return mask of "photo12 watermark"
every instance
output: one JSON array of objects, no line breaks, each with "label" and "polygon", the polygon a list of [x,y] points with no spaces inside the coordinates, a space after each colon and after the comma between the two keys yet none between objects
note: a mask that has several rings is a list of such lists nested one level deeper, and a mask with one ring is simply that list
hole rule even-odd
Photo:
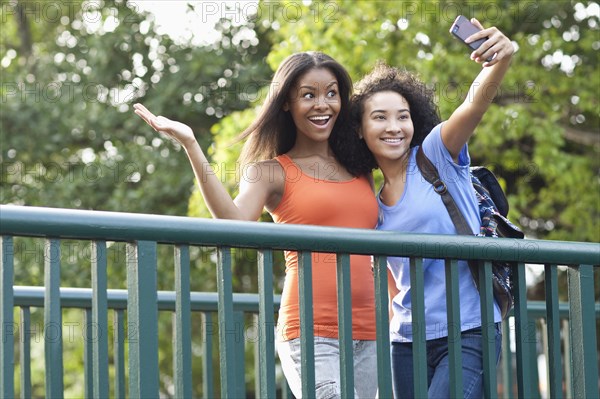
[{"label": "photo12 watermark", "polygon": [[253,20],[284,21],[293,23],[305,19],[310,19],[316,23],[320,22],[325,23],[337,23],[339,15],[340,7],[338,3],[333,1],[313,1],[309,2],[301,1],[264,1],[260,3],[257,1],[204,1],[196,6],[196,11],[200,14],[202,23],[220,19],[226,19],[235,24],[242,24]]}]

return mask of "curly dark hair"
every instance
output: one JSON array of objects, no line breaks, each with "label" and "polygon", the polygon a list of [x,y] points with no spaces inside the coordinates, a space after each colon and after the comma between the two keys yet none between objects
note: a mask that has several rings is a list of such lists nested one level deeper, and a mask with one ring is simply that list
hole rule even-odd
[{"label": "curly dark hair", "polygon": [[[421,145],[424,139],[441,120],[434,99],[434,92],[421,81],[416,74],[390,66],[380,61],[375,66],[372,71],[363,77],[355,86],[355,91],[351,99],[351,122],[353,131],[359,131],[364,110],[364,104],[370,97],[379,92],[388,91],[396,92],[406,99],[409,105],[414,128],[414,133],[410,147]],[[377,164],[365,142],[361,140],[361,150],[357,158],[372,169],[377,168]]]},{"label": "curly dark hair", "polygon": [[346,69],[338,62],[331,57],[321,52],[313,51],[294,53],[286,58],[279,66],[273,77],[267,98],[258,116],[254,121],[237,139],[242,140],[248,137],[239,160],[242,164],[269,159],[290,151],[296,140],[296,127],[290,113],[282,110],[289,94],[300,77],[312,69],[321,68],[329,70],[337,79],[341,104],[340,111],[328,140],[332,151],[337,160],[354,176],[359,176],[370,172],[366,165],[356,161],[356,154],[362,151],[361,144],[357,134],[350,127],[350,96],[352,92],[352,81]]}]

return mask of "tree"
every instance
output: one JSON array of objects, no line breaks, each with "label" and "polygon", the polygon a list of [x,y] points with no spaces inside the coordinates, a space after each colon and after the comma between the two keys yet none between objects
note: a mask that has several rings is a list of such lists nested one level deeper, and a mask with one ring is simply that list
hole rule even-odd
[{"label": "tree", "polygon": [[210,145],[210,126],[232,110],[245,108],[247,102],[233,85],[253,88],[247,82],[266,68],[262,61],[265,43],[257,38],[241,39],[249,44],[233,46],[244,27],[223,23],[215,27],[221,32],[221,42],[202,47],[192,47],[185,43],[174,43],[167,35],[155,33],[151,16],[136,13],[135,3],[107,2],[104,7],[88,3],[82,8],[78,2],[43,3],[22,0],[2,9],[2,19],[7,21],[1,51],[5,55],[2,72],[2,191],[0,201],[4,203],[151,213],[186,214],[187,204],[180,199],[188,197],[192,184],[192,174],[185,157],[167,156],[174,150],[172,145],[132,116],[130,105],[135,101],[144,101],[152,109],[183,121],[194,127],[202,146]]}]

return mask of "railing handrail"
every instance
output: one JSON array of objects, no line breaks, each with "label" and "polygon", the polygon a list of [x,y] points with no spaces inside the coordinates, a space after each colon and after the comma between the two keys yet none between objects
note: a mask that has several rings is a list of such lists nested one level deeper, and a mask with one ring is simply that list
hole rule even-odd
[{"label": "railing handrail", "polygon": [[[70,209],[0,205],[0,234],[96,240],[125,241],[147,240],[162,243],[213,246],[233,245],[237,247],[258,248],[266,247],[279,250],[303,250],[317,252],[330,252],[395,256],[461,259],[478,259],[486,261],[514,261],[545,264],[600,264],[600,243],[591,243],[527,239],[523,240],[447,235],[403,233],[361,229],[300,225],[287,225],[270,223],[223,220],[115,212],[76,210]],[[335,251],[322,236],[336,236],[336,246]],[[399,235],[403,239],[398,242]]]},{"label": "railing handrail", "polygon": [[[82,308],[86,309],[92,307],[92,300],[93,290],[89,288],[60,287],[61,308]],[[14,286],[14,306],[44,307],[44,286]],[[190,299],[191,311],[216,312],[218,308],[218,294],[214,292],[190,292]],[[233,310],[251,313],[259,313],[259,294],[233,293]],[[127,309],[127,289],[107,289],[107,304],[109,309]],[[158,291],[157,296],[158,310],[164,311],[175,310],[176,291]],[[530,318],[543,318],[547,316],[546,301],[528,300],[527,305],[527,310]],[[569,318],[569,302],[560,302],[559,307],[559,317]],[[281,296],[275,294],[273,298],[275,311],[279,310]],[[596,302],[595,307],[595,317],[600,319],[600,302]]]},{"label": "railing handrail", "polygon": [[[62,308],[92,308],[93,289],[89,288],[60,287],[60,304]],[[13,286],[14,298],[14,306],[44,307],[45,286]],[[190,311],[216,312],[218,308],[218,292],[190,292]],[[237,311],[253,313],[258,313],[259,307],[259,295],[247,293],[233,293],[233,308]],[[107,289],[107,305],[109,309],[127,309],[128,294],[126,289]],[[157,300],[158,310],[165,311],[171,310],[175,312],[176,296],[176,291],[161,291],[157,291]],[[279,311],[281,295],[273,295],[274,311]],[[600,313],[600,304],[598,309]]]}]

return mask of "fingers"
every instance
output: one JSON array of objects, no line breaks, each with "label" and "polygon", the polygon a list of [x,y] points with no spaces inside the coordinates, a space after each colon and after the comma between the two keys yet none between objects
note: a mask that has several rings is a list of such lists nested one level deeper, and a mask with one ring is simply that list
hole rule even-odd
[{"label": "fingers", "polygon": [[133,112],[145,121],[145,122],[156,130],[152,124],[152,118],[147,115],[144,112],[136,110]]},{"label": "fingers", "polygon": [[484,28],[479,21],[475,18],[471,18],[470,21],[472,23],[481,30],[485,29]]},{"label": "fingers", "polygon": [[157,116],[151,112],[141,104],[133,104],[134,113],[144,120],[144,121],[156,131],[165,135],[169,138],[175,140],[184,146],[192,144],[196,142],[193,132],[189,126],[162,116]]},{"label": "fingers", "polygon": [[465,43],[469,43],[482,39],[488,39],[490,36],[490,31],[497,28],[490,28],[486,29],[481,25],[477,19],[471,17],[471,21],[477,28],[481,29],[479,31],[471,35],[465,39]]},{"label": "fingers", "polygon": [[145,116],[147,118],[151,117],[150,118],[154,116],[148,109],[141,104],[137,103],[133,105],[134,111],[137,115],[141,116]]},{"label": "fingers", "polygon": [[502,60],[511,56],[514,51],[512,47],[512,43],[508,42],[508,47],[504,45],[499,44],[493,46],[481,56],[481,59],[486,60],[490,57],[495,57],[491,61],[487,61],[482,64],[484,67],[488,67],[492,66],[496,64]]},{"label": "fingers", "polygon": [[493,60],[483,64],[483,66],[490,66],[494,65],[504,59],[510,58],[514,52],[514,48],[512,43],[509,39],[502,35],[502,39],[495,44],[482,54],[481,58],[484,59],[494,56]]},{"label": "fingers", "polygon": [[[511,56],[514,51],[511,41],[500,31],[494,27],[489,27],[491,28],[484,29],[470,36],[466,41],[467,43],[478,40],[483,38],[487,39],[478,49],[472,52],[471,59],[472,59],[486,67],[494,65],[503,59]],[[481,26],[477,20],[473,19],[472,23],[476,23]]]},{"label": "fingers", "polygon": [[488,40],[483,43],[480,47],[471,54],[471,59],[475,60],[476,62],[481,63],[487,60],[491,60],[487,62],[491,62],[492,58],[495,57],[494,60],[498,57],[498,52],[504,47],[499,43],[493,41],[495,40]]},{"label": "fingers", "polygon": [[160,131],[163,127],[156,116],[151,112],[144,106],[141,104],[137,103],[133,105],[135,115],[136,114],[141,118],[156,131]]},{"label": "fingers", "polygon": [[134,104],[134,112],[146,120],[150,120],[156,118],[156,116],[145,107],[141,104]]},{"label": "fingers", "polygon": [[147,109],[143,104],[139,103],[135,103],[133,106],[134,109],[137,110],[148,111]]}]

